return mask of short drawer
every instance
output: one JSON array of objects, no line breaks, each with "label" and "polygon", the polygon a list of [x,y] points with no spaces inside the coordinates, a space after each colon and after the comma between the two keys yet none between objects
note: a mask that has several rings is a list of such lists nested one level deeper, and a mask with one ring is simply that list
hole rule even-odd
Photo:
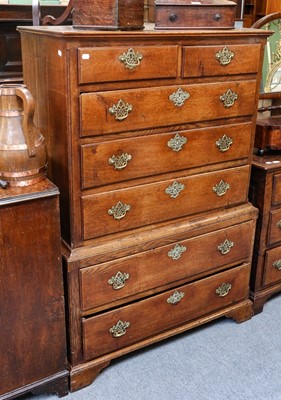
[{"label": "short drawer", "polygon": [[191,320],[223,308],[231,304],[248,298],[249,287],[249,276],[250,268],[248,263],[230,270],[181,286],[169,291],[108,312],[82,320],[83,350],[85,360],[94,358],[117,350],[174,327],[182,325]]},{"label": "short drawer", "polygon": [[220,46],[187,46],[183,48],[183,63],[182,74],[184,78],[195,77],[220,76],[227,75],[236,75],[238,70],[240,74],[254,73],[258,72],[260,56],[261,46],[257,44],[255,45],[226,45],[228,44]]},{"label": "short drawer", "polygon": [[270,250],[266,251],[265,264],[264,281],[264,285],[268,285],[276,282],[281,280],[281,246],[278,247]]},{"label": "short drawer", "polygon": [[145,129],[149,128],[185,124],[193,122],[205,121],[242,116],[251,116],[255,111],[256,80],[237,81],[219,83],[197,84],[151,88],[133,89],[92,93],[83,93],[80,97],[80,132],[81,136],[101,135],[110,133]]},{"label": "short drawer", "polygon": [[281,203],[281,174],[279,173],[280,174],[275,174],[273,178],[273,182],[272,199],[272,205],[277,205]]},{"label": "short drawer", "polygon": [[127,180],[200,166],[240,159],[248,159],[252,140],[252,122],[243,124],[227,125],[204,129],[198,129],[130,138],[85,145],[81,145],[82,175],[82,188],[89,188]]},{"label": "short drawer", "polygon": [[277,209],[270,212],[269,224],[268,243],[269,244],[273,244],[278,242],[281,241],[281,209]]},{"label": "short drawer", "polygon": [[129,301],[131,297],[137,298],[144,297],[149,290],[160,291],[163,285],[178,281],[184,278],[190,278],[198,275],[203,276],[213,270],[217,270],[223,267],[244,262],[250,262],[252,251],[253,238],[255,229],[255,220],[236,225],[233,219],[226,228],[171,244],[113,261],[81,269],[79,273],[80,277],[81,309],[86,310],[103,306],[112,307],[117,300],[119,304]]},{"label": "short drawer", "polygon": [[145,79],[173,78],[177,76],[178,64],[178,45],[170,46],[139,46],[127,47],[123,46],[86,48],[78,48],[78,80],[79,84],[102,82],[108,82],[134,80]]},{"label": "short drawer", "polygon": [[126,230],[154,223],[205,211],[247,202],[249,174],[250,169],[248,165],[243,167],[231,168],[219,171],[178,178],[157,182],[88,195],[82,197],[83,229],[84,240],[107,234]]}]

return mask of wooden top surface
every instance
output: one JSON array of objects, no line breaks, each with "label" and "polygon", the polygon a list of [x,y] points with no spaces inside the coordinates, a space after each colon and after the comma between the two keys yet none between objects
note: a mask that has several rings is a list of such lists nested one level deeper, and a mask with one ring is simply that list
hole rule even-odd
[{"label": "wooden top surface", "polygon": [[146,23],[144,30],[130,30],[126,31],[122,30],[97,30],[76,28],[71,25],[49,26],[18,26],[18,32],[26,32],[41,35],[78,38],[82,37],[86,38],[92,36],[108,38],[115,37],[128,37],[132,36],[137,37],[146,36],[158,38],[171,37],[215,37],[241,36],[256,36],[258,35],[266,38],[271,35],[271,31],[268,31],[257,29],[242,28],[238,29],[212,29],[206,30],[196,29],[162,30],[154,30],[155,25],[152,23]]},{"label": "wooden top surface", "polygon": [[37,183],[32,185],[21,187],[8,187],[4,189],[0,187],[0,206],[13,203],[21,202],[43,197],[47,197],[56,195],[60,194],[58,188],[51,182],[46,178]]}]

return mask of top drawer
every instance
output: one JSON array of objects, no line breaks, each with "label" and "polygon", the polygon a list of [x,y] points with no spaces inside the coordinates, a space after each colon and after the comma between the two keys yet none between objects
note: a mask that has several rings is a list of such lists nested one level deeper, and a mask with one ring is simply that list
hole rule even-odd
[{"label": "top drawer", "polygon": [[182,73],[183,77],[202,77],[224,75],[230,75],[252,73],[258,73],[260,54],[261,49],[260,45],[234,45],[226,46],[210,46],[206,47],[200,46],[189,47],[187,46],[183,48],[183,71]]},{"label": "top drawer", "polygon": [[127,47],[124,46],[116,47],[78,48],[78,83],[83,84],[95,82],[103,82],[163,78],[172,78],[177,76],[178,45],[172,46],[159,46]]}]

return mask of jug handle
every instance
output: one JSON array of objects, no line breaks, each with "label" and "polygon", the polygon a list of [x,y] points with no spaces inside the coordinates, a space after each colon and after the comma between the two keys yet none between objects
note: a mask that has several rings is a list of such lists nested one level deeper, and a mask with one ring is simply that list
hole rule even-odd
[{"label": "jug handle", "polygon": [[23,121],[22,127],[28,149],[29,157],[35,156],[35,141],[33,129],[33,120],[35,107],[33,98],[30,92],[24,87],[16,87],[16,95],[22,99],[24,112]]}]

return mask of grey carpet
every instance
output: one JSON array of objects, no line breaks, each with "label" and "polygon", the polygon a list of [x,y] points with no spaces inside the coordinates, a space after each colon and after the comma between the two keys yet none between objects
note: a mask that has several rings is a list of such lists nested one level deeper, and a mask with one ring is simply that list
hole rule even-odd
[{"label": "grey carpet", "polygon": [[[231,319],[220,319],[191,331],[114,361],[106,368],[102,372],[90,386],[74,393],[68,395],[67,400],[239,400],[281,400],[281,293],[265,303],[263,312],[255,316],[250,320],[241,324],[237,324]],[[39,395],[35,396],[25,396],[25,398],[37,400],[57,400],[56,395]]]}]

